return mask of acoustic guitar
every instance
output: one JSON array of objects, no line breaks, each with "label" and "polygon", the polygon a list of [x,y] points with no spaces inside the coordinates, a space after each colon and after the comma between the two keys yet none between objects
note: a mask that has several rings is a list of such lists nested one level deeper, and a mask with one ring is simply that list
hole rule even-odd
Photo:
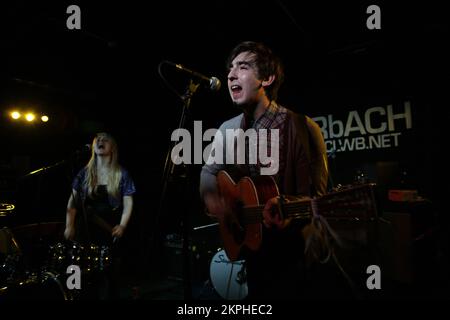
[{"label": "acoustic guitar", "polygon": [[262,240],[262,230],[263,210],[267,201],[274,197],[279,197],[279,212],[282,219],[297,219],[310,220],[313,215],[321,215],[326,218],[339,219],[357,219],[361,220],[374,218],[377,214],[374,193],[375,183],[353,186],[343,190],[330,193],[318,198],[286,202],[280,195],[275,180],[269,176],[259,176],[254,178],[244,177],[237,184],[226,171],[220,171],[217,176],[218,189],[226,204],[231,209],[226,211],[223,217],[217,217],[225,251],[230,261],[236,261],[242,259],[243,248],[255,251],[259,250]]}]

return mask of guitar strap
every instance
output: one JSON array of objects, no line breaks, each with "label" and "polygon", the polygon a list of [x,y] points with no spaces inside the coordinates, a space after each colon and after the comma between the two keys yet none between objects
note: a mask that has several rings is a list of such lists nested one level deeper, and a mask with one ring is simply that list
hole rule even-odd
[{"label": "guitar strap", "polygon": [[316,191],[314,186],[312,182],[311,163],[311,143],[310,139],[311,139],[307,125],[307,120],[306,116],[300,113],[297,113],[295,117],[297,118],[298,126],[298,130],[297,137],[298,139],[304,147],[305,152],[308,163],[308,170],[309,180],[311,183],[311,190],[310,190],[312,195],[316,194]]},{"label": "guitar strap", "polygon": [[309,139],[310,139],[307,127],[307,121],[306,116],[302,114],[298,114],[299,128],[299,139],[304,147],[305,147],[306,156],[310,165],[311,161],[311,156],[310,143]]}]

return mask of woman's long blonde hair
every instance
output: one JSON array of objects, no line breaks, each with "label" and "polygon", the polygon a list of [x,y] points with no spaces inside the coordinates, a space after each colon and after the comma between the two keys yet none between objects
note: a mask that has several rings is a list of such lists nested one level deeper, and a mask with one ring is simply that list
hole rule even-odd
[{"label": "woman's long blonde hair", "polygon": [[121,177],[121,170],[120,166],[118,162],[118,148],[116,140],[110,135],[106,133],[98,133],[93,140],[91,149],[92,151],[91,157],[89,161],[86,166],[86,175],[84,183],[88,191],[88,195],[91,196],[97,185],[97,157],[95,153],[95,147],[99,138],[104,137],[110,141],[111,145],[110,169],[108,177],[107,188],[107,193],[118,199],[120,196],[119,189]]}]

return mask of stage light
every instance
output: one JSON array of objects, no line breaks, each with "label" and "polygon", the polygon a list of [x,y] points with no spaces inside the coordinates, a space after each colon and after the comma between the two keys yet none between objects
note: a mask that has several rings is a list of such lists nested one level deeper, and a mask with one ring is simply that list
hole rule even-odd
[{"label": "stage light", "polygon": [[21,116],[21,115],[18,111],[14,111],[10,113],[11,117],[16,120],[20,118]]},{"label": "stage light", "polygon": [[38,112],[35,113],[36,110],[31,111],[30,109],[26,110],[21,109],[17,108],[13,108],[15,109],[10,109],[8,112],[9,117],[13,120],[18,122],[22,122],[35,123],[38,119],[39,121],[40,118],[41,122],[46,123],[50,120],[48,115],[44,113]]},{"label": "stage light", "polygon": [[33,121],[35,119],[35,115],[32,113],[28,113],[25,115],[25,119],[29,122]]}]

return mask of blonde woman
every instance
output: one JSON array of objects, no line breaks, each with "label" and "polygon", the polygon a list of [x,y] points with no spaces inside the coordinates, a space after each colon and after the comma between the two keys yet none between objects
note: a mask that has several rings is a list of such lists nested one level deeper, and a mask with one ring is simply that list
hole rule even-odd
[{"label": "blonde woman", "polygon": [[118,164],[118,147],[116,141],[109,133],[99,133],[92,141],[92,154],[88,163],[78,174],[73,181],[71,194],[67,205],[66,224],[64,235],[66,239],[101,244],[111,244],[112,240],[122,238],[131,217],[133,206],[133,195],[136,191],[134,183],[127,171]]},{"label": "blonde woman", "polygon": [[82,297],[89,299],[118,299],[119,295],[121,268],[121,263],[125,248],[121,241],[116,241],[123,236],[131,217],[133,206],[133,195],[136,191],[134,183],[127,171],[118,164],[118,147],[116,141],[109,133],[99,133],[92,141],[92,155],[86,166],[78,173],[73,182],[71,194],[67,205],[66,224],[64,235],[66,239],[89,245],[108,246],[112,255],[111,265],[100,273],[94,273],[90,279],[88,289],[83,291]]}]

